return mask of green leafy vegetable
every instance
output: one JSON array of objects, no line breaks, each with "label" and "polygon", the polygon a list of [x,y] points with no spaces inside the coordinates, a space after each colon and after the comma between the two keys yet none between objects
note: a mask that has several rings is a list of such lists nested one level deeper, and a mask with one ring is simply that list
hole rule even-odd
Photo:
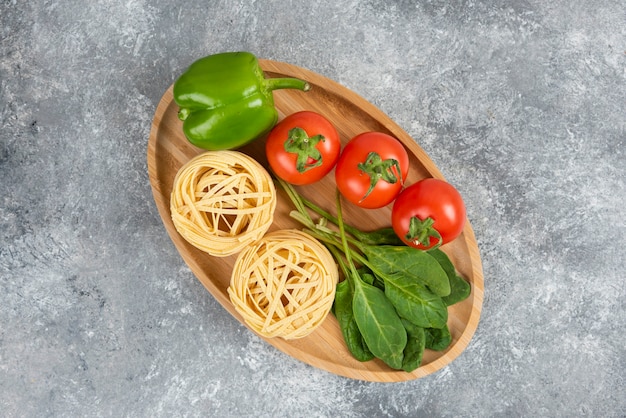
[{"label": "green leafy vegetable", "polygon": [[411,372],[418,368],[421,364],[426,342],[425,333],[424,329],[413,324],[409,321],[403,318],[402,321],[408,336],[406,346],[404,350],[404,357],[401,369],[407,372]]},{"label": "green leafy vegetable", "polygon": [[369,350],[377,357],[393,368],[398,369],[402,367],[403,351],[407,341],[406,332],[398,315],[393,306],[385,296],[384,292],[380,289],[363,281],[352,261],[343,225],[339,191],[337,194],[337,207],[341,241],[346,258],[347,266],[347,278],[354,287],[354,294],[352,303],[354,318]]},{"label": "green leafy vegetable", "polygon": [[456,270],[446,253],[438,249],[437,249],[427,251],[435,259],[436,259],[447,275],[450,285],[450,293],[442,298],[444,302],[447,306],[450,306],[465,299],[470,295],[471,289],[469,283],[459,276],[456,272]]},{"label": "green leafy vegetable", "polygon": [[446,349],[450,344],[452,340],[451,335],[449,329],[447,325],[442,328],[438,329],[432,328],[425,328],[425,347],[432,350],[438,351],[442,351]]},{"label": "green leafy vegetable", "polygon": [[[445,253],[438,249],[427,251],[409,247],[400,242],[391,228],[383,228],[366,233],[343,222],[340,196],[337,192],[337,218],[313,203],[301,197],[290,184],[278,179],[279,183],[291,198],[297,210],[290,213],[291,217],[304,225],[306,232],[323,242],[333,255],[343,272],[344,280],[338,284],[333,309],[348,349],[357,360],[364,361],[377,357],[394,369],[411,372],[421,365],[425,348],[440,351],[447,349],[452,340],[448,325],[448,306],[466,298],[471,290],[469,284],[457,274],[453,264]],[[317,224],[308,212],[308,208],[321,216]],[[328,226],[328,222],[337,226],[340,232]]]},{"label": "green leafy vegetable", "polygon": [[377,287],[384,291],[385,287],[384,282],[373,274],[369,268],[365,267],[361,267],[357,269],[361,278],[367,283]]},{"label": "green leafy vegetable", "polygon": [[447,308],[440,297],[434,294],[411,278],[397,273],[385,276],[385,294],[392,303],[401,316],[418,326],[432,328],[440,328],[446,325],[448,317]]},{"label": "green leafy vegetable", "polygon": [[398,315],[390,301],[386,298],[383,291],[355,277],[355,288],[353,306],[354,317],[366,343],[371,352],[391,367],[397,369],[401,368],[404,348],[407,342],[406,332]]},{"label": "green leafy vegetable", "polygon": [[359,248],[366,256],[373,271],[378,271],[386,274],[397,275],[401,275],[424,284],[434,293],[439,296],[447,296],[450,292],[450,284],[447,274],[436,260],[426,252],[407,246],[391,246],[387,245],[377,246],[362,245]]},{"label": "green leafy vegetable", "polygon": [[373,359],[374,357],[363,338],[354,317],[352,301],[354,295],[348,280],[344,280],[337,284],[334,305],[334,313],[337,319],[345,341],[348,348],[352,355],[359,361],[367,361]]}]

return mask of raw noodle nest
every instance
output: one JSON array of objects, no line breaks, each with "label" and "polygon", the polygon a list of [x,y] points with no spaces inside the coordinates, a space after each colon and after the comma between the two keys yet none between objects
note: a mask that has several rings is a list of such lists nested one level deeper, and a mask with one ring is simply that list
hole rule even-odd
[{"label": "raw noodle nest", "polygon": [[175,227],[182,237],[194,246],[214,256],[225,257],[236,253],[262,238],[271,225],[276,205],[276,191],[269,173],[254,159],[238,151],[209,151],[198,155],[188,162],[177,172],[171,196],[170,207],[172,219]]},{"label": "raw noodle nest", "polygon": [[251,328],[264,337],[281,337],[285,339],[295,339],[305,337],[315,330],[323,322],[330,310],[334,299],[338,275],[337,267],[329,251],[318,241],[306,233],[296,230],[282,230],[269,233],[260,241],[244,250],[239,254],[234,267],[228,293],[235,308]]}]

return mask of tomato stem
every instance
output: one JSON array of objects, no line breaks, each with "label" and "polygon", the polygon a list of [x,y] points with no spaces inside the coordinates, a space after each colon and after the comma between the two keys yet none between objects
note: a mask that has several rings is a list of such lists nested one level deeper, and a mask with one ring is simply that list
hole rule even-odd
[{"label": "tomato stem", "polygon": [[[417,216],[413,216],[410,220],[409,229],[406,235],[406,239],[418,245],[420,245],[431,250],[439,247],[442,243],[442,238],[439,232],[434,227],[434,220],[429,217],[424,220],[419,219]],[[430,243],[432,238],[438,241],[431,247]]]},{"label": "tomato stem", "polygon": [[322,156],[320,152],[316,147],[320,141],[324,142],[326,138],[319,134],[311,137],[310,138],[305,130],[299,127],[294,127],[288,131],[288,137],[284,143],[284,148],[286,152],[297,154],[296,168],[299,173],[303,173],[322,164]]},{"label": "tomato stem", "polygon": [[403,184],[403,180],[399,162],[395,159],[389,159],[383,160],[379,154],[372,150],[367,156],[365,161],[360,163],[357,165],[358,169],[369,176],[370,180],[370,185],[368,190],[364,196],[360,199],[359,203],[363,201],[368,197],[375,187],[379,180],[383,180],[390,184],[394,184],[399,181]]}]

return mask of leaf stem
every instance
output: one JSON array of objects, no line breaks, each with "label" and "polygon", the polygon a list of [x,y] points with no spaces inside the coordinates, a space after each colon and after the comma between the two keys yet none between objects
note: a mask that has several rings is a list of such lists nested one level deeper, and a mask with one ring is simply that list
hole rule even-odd
[{"label": "leaf stem", "polygon": [[348,245],[348,241],[346,237],[345,230],[345,226],[343,220],[342,214],[341,195],[337,188],[336,194],[336,198],[337,214],[338,224],[343,251],[345,255],[348,266],[352,274],[356,277],[360,277],[352,260],[352,253]]},{"label": "leaf stem", "polygon": [[314,224],[313,220],[307,211],[302,198],[295,190],[292,185],[277,177],[274,178],[278,183],[285,191],[292,202],[296,208],[298,213],[305,219],[307,223]]},{"label": "leaf stem", "polygon": [[[358,263],[367,267],[376,275],[381,277],[381,272],[369,263],[366,257],[357,252],[352,250],[348,244],[349,243],[356,247],[359,251],[363,252],[363,243],[356,239],[346,236],[345,232],[347,226],[343,221],[341,200],[341,196],[338,189],[336,193],[336,204],[338,215],[337,219],[301,196],[296,192],[293,186],[281,179],[276,179],[292,201],[297,210],[290,212],[290,217],[304,225],[308,229],[306,232],[323,242],[342,251],[346,259],[347,266],[347,271],[359,277],[353,262],[353,257]],[[325,218],[329,220],[324,214],[336,220],[336,224],[339,228],[339,234],[326,228],[323,230],[321,226],[317,226],[305,208],[308,207]],[[342,260],[339,265],[345,269],[346,266],[341,266]],[[351,274],[346,274],[346,277],[351,277]]]}]

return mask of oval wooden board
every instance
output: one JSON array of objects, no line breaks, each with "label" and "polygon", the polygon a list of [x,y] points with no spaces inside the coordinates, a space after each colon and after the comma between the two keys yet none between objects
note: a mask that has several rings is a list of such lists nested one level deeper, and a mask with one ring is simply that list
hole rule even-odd
[{"label": "oval wooden board", "polygon": [[[451,362],[466,348],[478,325],[483,301],[483,280],[481,260],[471,224],[467,222],[462,235],[453,242],[441,247],[449,256],[459,272],[471,285],[471,295],[464,301],[450,307],[448,325],[454,340],[445,352],[425,351],[421,367],[410,373],[393,370],[380,361],[359,362],[352,357],[346,347],[336,320],[330,313],[322,326],[309,336],[298,340],[287,341],[279,338],[264,339],[270,344],[285,353],[308,364],[342,376],[365,381],[394,382],[416,379],[437,371]],[[284,63],[267,60],[259,60],[267,77],[296,77],[309,81],[311,91],[279,90],[274,92],[275,104],[281,119],[286,115],[302,110],[311,110],[323,114],[334,123],[344,144],[355,135],[367,131],[378,131],[388,133],[403,142],[409,152],[411,165],[407,185],[422,178],[429,177],[444,178],[427,155],[409,135],[380,110],[350,90],[331,80],[305,69]],[[191,145],[182,134],[182,124],[177,117],[178,108],[173,99],[172,86],[164,94],[156,110],[151,129],[147,151],[148,172],[156,205],[169,235],[184,260],[198,279],[226,310],[241,322],[241,318],[232,306],[227,294],[231,271],[236,255],[225,258],[212,257],[188,244],[176,231],[171,220],[169,206],[173,180],[179,168],[202,150]],[[364,229],[372,229],[390,225],[390,206],[375,210],[363,210],[347,203],[343,206],[346,222]],[[335,182],[333,172],[317,184],[298,188],[300,193],[334,213]],[[272,230],[300,227],[287,215],[293,209],[286,195],[279,190],[278,203]],[[239,149],[252,156],[267,167],[264,151],[265,137]]]}]

